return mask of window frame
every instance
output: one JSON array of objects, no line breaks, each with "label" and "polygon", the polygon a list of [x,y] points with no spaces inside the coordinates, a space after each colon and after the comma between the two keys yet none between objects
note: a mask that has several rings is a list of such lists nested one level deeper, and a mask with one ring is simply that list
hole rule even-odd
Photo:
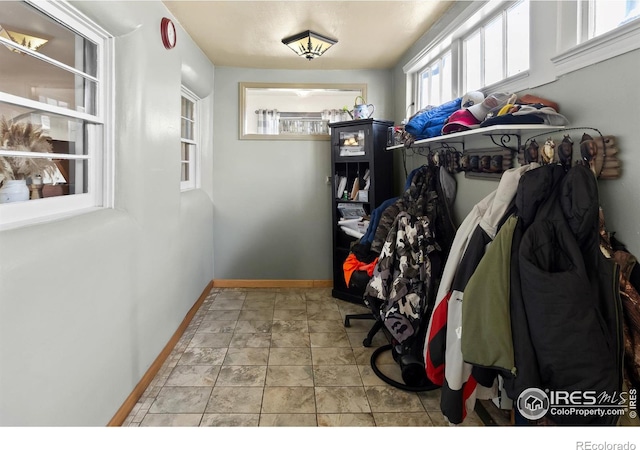
[{"label": "window frame", "polygon": [[640,48],[640,16],[627,23],[595,37],[589,38],[589,27],[592,22],[592,12],[589,0],[558,1],[558,17],[575,17],[574,23],[568,23],[558,38],[558,53],[551,60],[556,72],[556,76],[560,76],[601,62],[606,60]]},{"label": "window frame", "polygon": [[[180,128],[181,132],[180,139],[180,187],[181,191],[186,191],[199,188],[200,184],[201,151],[200,130],[200,99],[194,93],[184,86],[181,86],[181,103],[183,98],[192,103],[193,107],[193,119],[191,120],[193,124],[193,138],[189,139],[182,136],[182,125]],[[189,156],[187,160],[182,160],[182,145],[186,143],[193,146],[193,152],[189,152]],[[189,170],[189,180],[182,180],[182,164],[188,164]],[[182,115],[182,107],[180,117],[181,122],[184,120],[190,120]]]},{"label": "window frame", "polygon": [[[416,87],[417,93],[416,98],[417,110],[421,109],[429,105],[436,106],[439,104],[455,99],[455,84],[453,83],[454,75],[453,66],[454,68],[454,52],[451,47],[447,47],[442,52],[422,66],[423,67],[416,72]],[[441,76],[443,75],[442,66],[442,60],[448,56],[452,80],[450,80],[451,90],[448,96],[443,96],[444,83],[442,82],[443,78],[440,78],[439,89],[439,94],[440,102],[436,104],[431,102],[431,88],[432,76],[430,75],[428,79],[427,98],[427,103],[422,105],[423,91],[424,93],[423,78],[423,74],[428,71],[430,72],[434,65],[438,64]]]},{"label": "window frame", "polygon": [[[452,57],[452,80],[451,85],[453,98],[462,97],[466,91],[464,84],[464,49],[463,38],[472,34],[485,24],[517,5],[522,0],[491,0],[484,2],[475,2],[461,9],[454,9],[449,22],[430,37],[429,44],[402,67],[403,71],[406,75],[407,101],[407,111],[411,106],[420,104],[420,79],[419,74],[437,57],[450,49]],[[530,0],[523,0],[527,2],[529,15],[529,68],[490,85],[478,89],[486,94],[498,91],[509,91],[513,92],[529,87],[533,57],[531,49],[531,40],[533,35],[532,20],[534,13],[533,6],[534,2]]]},{"label": "window frame", "polygon": [[[96,106],[95,115],[41,102],[3,92],[0,92],[0,102],[85,121],[100,127],[100,132],[88,137],[86,155],[59,155],[65,159],[87,161],[87,192],[30,201],[0,204],[0,230],[13,228],[75,215],[101,208],[113,206],[113,98],[112,91],[113,69],[113,40],[111,35],[66,2],[40,2],[29,0],[23,0],[26,4],[95,44],[97,61],[96,76],[93,77],[46,56],[19,46],[21,51],[52,65],[96,82]],[[7,40],[3,40],[2,44],[14,44]]]},{"label": "window frame", "polygon": [[[529,10],[529,19],[531,16],[531,9],[530,0],[516,0],[502,3],[490,13],[487,13],[485,17],[457,39],[461,48],[461,56],[460,65],[461,69],[460,78],[460,82],[463,93],[471,90],[490,91],[496,91],[498,87],[527,76],[531,66],[531,25],[529,28],[529,63],[526,69],[512,75],[508,75],[508,29],[509,25],[508,16],[508,12],[513,9],[521,3],[526,3]],[[485,69],[485,32],[487,27],[499,18],[502,22],[501,25],[502,43],[501,68],[502,78],[489,84],[485,83],[486,70]],[[467,51],[465,42],[477,33],[480,38],[480,87],[471,89],[467,85]]]}]

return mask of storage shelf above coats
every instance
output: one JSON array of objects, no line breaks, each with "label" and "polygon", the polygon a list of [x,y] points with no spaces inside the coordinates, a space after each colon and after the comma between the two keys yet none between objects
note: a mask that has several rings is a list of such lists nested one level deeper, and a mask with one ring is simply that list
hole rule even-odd
[{"label": "storage shelf above coats", "polygon": [[[615,136],[605,135],[597,128],[581,126],[577,127],[534,124],[520,124],[516,125],[495,125],[415,141],[408,145],[402,144],[386,147],[387,152],[399,149],[414,150],[419,154],[429,158],[429,163],[442,164],[452,173],[464,171],[466,177],[499,179],[502,173],[513,166],[513,161],[516,157],[521,165],[533,161],[543,164],[559,163],[566,167],[576,164],[587,164],[598,179],[617,179],[621,177],[622,165],[618,157],[618,148]],[[582,136],[575,136],[575,145],[570,135],[572,131],[582,131]],[[544,145],[536,143],[535,138],[545,137]],[[550,151],[546,158],[541,156],[545,147]],[[557,139],[558,132],[564,135],[561,141]],[[493,145],[493,149],[487,142],[487,138]],[[574,145],[578,153],[574,155]]]},{"label": "storage shelf above coats", "polygon": [[[542,131],[546,130],[553,131],[561,130],[565,128],[564,126],[557,126],[530,124],[520,124],[518,125],[496,125],[448,134],[414,141],[409,148],[430,148],[434,144],[439,144],[444,147],[449,146],[462,145],[460,151],[464,151],[468,143],[474,142],[483,137],[489,137],[496,145],[516,151],[520,146],[520,139],[522,135],[531,132]],[[406,148],[404,144],[399,144],[385,148],[388,151]],[[516,138],[517,144],[512,146],[508,145],[512,137]],[[495,141],[497,137],[500,141]],[[474,148],[478,148],[477,144]]]}]

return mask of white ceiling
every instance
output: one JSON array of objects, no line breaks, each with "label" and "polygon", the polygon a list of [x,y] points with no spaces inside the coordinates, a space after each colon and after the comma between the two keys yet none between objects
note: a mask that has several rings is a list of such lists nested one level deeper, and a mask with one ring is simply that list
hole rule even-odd
[{"label": "white ceiling", "polygon": [[[182,0],[163,2],[190,36],[216,66],[225,66],[276,69],[312,69],[329,70],[384,69],[393,67],[410,46],[416,42],[442,15],[455,2],[451,1],[333,1],[329,0],[277,1],[195,1]],[[285,38],[308,29],[339,41],[321,57],[311,61],[298,56],[280,41]]]}]

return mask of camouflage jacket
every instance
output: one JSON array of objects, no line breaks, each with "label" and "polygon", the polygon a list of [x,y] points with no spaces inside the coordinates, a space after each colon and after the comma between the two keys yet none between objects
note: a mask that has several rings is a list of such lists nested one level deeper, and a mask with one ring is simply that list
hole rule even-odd
[{"label": "camouflage jacket", "polygon": [[[365,293],[365,302],[371,308],[380,307],[380,315],[384,324],[395,340],[401,343],[414,336],[418,329],[426,307],[426,298],[431,280],[431,266],[429,254],[437,248],[430,229],[429,219],[425,216],[413,216],[405,211],[399,213],[386,239],[372,277],[367,286]],[[378,300],[376,306],[368,296]]]}]

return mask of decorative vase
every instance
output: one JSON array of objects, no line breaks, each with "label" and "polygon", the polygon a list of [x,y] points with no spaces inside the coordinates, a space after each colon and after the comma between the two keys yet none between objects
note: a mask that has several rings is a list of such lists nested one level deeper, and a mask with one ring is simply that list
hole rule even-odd
[{"label": "decorative vase", "polygon": [[5,203],[23,201],[29,200],[30,192],[25,180],[4,180],[1,188],[0,189],[0,203]]}]

